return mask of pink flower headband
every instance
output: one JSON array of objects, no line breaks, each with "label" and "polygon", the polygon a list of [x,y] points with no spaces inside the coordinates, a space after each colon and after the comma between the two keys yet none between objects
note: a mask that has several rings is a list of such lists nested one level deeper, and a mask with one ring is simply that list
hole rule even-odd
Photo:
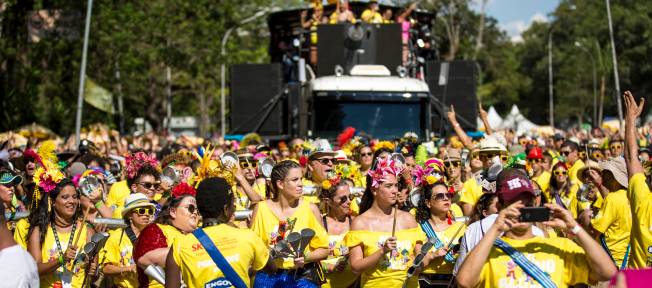
[{"label": "pink flower headband", "polygon": [[137,174],[140,168],[144,166],[149,165],[153,167],[158,167],[158,161],[156,160],[154,155],[149,156],[143,152],[138,152],[132,155],[127,156],[125,161],[126,163],[125,170],[129,179],[133,179]]},{"label": "pink flower headband", "polygon": [[402,171],[402,165],[396,165],[396,162],[390,159],[379,159],[377,163],[376,168],[372,170],[369,170],[367,174],[372,177],[372,187],[377,188],[381,182],[386,181],[386,176],[391,175],[397,177]]}]

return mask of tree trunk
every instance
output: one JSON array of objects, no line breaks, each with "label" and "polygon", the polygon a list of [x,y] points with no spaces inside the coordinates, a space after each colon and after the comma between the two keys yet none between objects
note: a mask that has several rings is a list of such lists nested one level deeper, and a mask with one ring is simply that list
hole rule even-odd
[{"label": "tree trunk", "polygon": [[479,52],[483,45],[482,42],[485,23],[485,11],[487,0],[481,0],[480,21],[478,29],[478,35],[476,39],[476,45],[475,47],[473,59],[476,59]]},{"label": "tree trunk", "polygon": [[208,111],[209,111],[205,94],[202,92],[196,93],[199,104],[200,116],[199,127],[199,131],[200,137],[204,137],[206,136],[208,132],[209,118]]}]

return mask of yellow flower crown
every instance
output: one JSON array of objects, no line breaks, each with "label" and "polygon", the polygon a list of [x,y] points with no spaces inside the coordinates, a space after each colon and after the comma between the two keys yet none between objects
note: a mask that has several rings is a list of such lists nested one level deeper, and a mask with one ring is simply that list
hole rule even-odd
[{"label": "yellow flower crown", "polygon": [[227,167],[223,165],[221,161],[212,159],[212,156],[215,150],[214,148],[211,148],[209,143],[209,145],[202,150],[204,150],[203,155],[199,155],[198,151],[193,151],[194,156],[200,161],[200,165],[197,170],[193,178],[194,183],[196,188],[202,180],[212,177],[219,177],[225,179],[230,186],[234,186],[236,183],[235,176],[235,172],[238,167]]}]

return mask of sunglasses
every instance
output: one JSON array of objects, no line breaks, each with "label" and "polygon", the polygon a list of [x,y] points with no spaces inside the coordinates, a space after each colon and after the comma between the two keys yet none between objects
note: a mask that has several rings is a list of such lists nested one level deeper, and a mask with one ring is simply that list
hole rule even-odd
[{"label": "sunglasses", "polygon": [[566,175],[569,173],[565,170],[556,170],[555,172],[554,170],[554,175],[557,176],[562,175]]},{"label": "sunglasses", "polygon": [[621,149],[623,146],[620,144],[612,144],[611,146],[610,144],[610,149]]},{"label": "sunglasses", "polygon": [[581,158],[582,158],[586,157],[586,153],[584,152],[579,152],[578,156]]},{"label": "sunglasses", "polygon": [[352,201],[354,197],[353,195],[349,195],[347,196],[342,196],[338,198],[335,199],[337,200],[336,202],[340,204],[340,205],[345,203],[348,202]]},{"label": "sunglasses", "polygon": [[150,207],[151,208],[138,208],[134,209],[134,212],[141,216],[145,215],[150,216],[154,214],[154,209]]},{"label": "sunglasses", "polygon": [[453,194],[449,193],[438,193],[432,195],[432,199],[436,200],[437,201],[451,200],[453,198]]},{"label": "sunglasses", "polygon": [[148,190],[154,189],[158,189],[160,186],[160,184],[159,183],[145,182],[141,182],[137,184],[140,185],[144,188]]},{"label": "sunglasses", "polygon": [[523,140],[519,141],[519,144],[522,145],[527,145],[528,143],[528,141],[526,140]]},{"label": "sunglasses", "polygon": [[596,159],[600,160],[604,158],[602,157],[604,157],[602,153],[593,153],[591,156]]},{"label": "sunglasses", "polygon": [[368,153],[361,153],[360,156],[362,157],[371,156],[374,154],[370,152]]},{"label": "sunglasses", "polygon": [[531,163],[542,163],[543,161],[543,159],[529,159],[527,160]]},{"label": "sunglasses", "polygon": [[197,207],[195,205],[191,204],[190,204],[186,206],[180,206],[186,208],[190,214],[195,214],[197,211]]},{"label": "sunglasses", "polygon": [[444,162],[444,166],[447,168],[450,168],[451,166],[456,168],[460,166],[461,164],[461,162],[459,161],[450,161],[448,162]]},{"label": "sunglasses", "polygon": [[242,161],[244,162],[240,162],[240,167],[243,168],[256,168],[257,166],[257,162],[248,162]]},{"label": "sunglasses", "polygon": [[334,159],[332,158],[323,158],[319,159],[316,159],[316,161],[317,161],[323,165],[334,164]]},{"label": "sunglasses", "polygon": [[566,157],[570,155],[572,152],[573,151],[560,151],[560,155],[561,154]]}]

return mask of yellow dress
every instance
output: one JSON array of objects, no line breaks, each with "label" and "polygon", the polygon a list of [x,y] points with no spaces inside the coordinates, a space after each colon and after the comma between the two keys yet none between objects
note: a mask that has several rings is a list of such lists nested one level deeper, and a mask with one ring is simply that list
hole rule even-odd
[{"label": "yellow dress", "polygon": [[[49,274],[40,276],[40,287],[46,288],[51,287],[55,287],[55,285],[63,285],[61,287],[82,287],[85,269],[79,265],[77,265],[71,269],[69,262],[65,271],[61,266]],[[42,263],[46,263],[59,258],[59,256],[67,250],[71,232],[62,233],[60,232],[56,232],[61,246],[61,251],[58,249],[51,226],[49,224],[41,250],[41,255]],[[87,241],[87,229],[86,225],[78,225],[75,231],[76,237],[79,237],[78,246],[78,253]]]},{"label": "yellow dress", "polygon": [[[349,250],[343,241],[344,237],[346,233],[339,235],[328,235],[330,253],[327,259],[321,261],[322,266],[326,271],[329,267],[333,267],[339,263],[339,261],[347,261],[342,258],[348,258]],[[320,287],[324,288],[349,287],[359,278],[352,271],[350,266],[347,262],[345,269],[341,272],[325,273],[327,283],[324,284]]]},{"label": "yellow dress", "polygon": [[[328,248],[328,236],[319,219],[316,219],[308,201],[302,200],[293,214],[287,219],[281,220],[272,212],[266,200],[258,203],[257,213],[254,217],[251,229],[258,235],[269,248],[273,247],[279,238],[284,238],[292,232],[299,232],[306,227],[315,230],[315,235],[310,242],[307,248],[310,252],[320,248]],[[292,258],[283,258],[274,260],[277,268],[284,269],[294,269],[294,262]],[[285,227],[285,233],[283,229],[279,229],[279,226]],[[290,222],[294,223],[293,228],[292,226]]]},{"label": "yellow dress", "polygon": [[[131,242],[124,229],[109,231],[109,236],[104,247],[100,254],[99,258],[102,262],[102,267],[107,264],[111,264],[120,267],[128,267],[135,264],[133,257],[133,245]],[[110,277],[113,281],[114,287],[133,288],[138,287],[138,279],[137,274],[135,271],[131,273],[124,273],[116,274]]]},{"label": "yellow dress", "polygon": [[[224,224],[204,228],[204,231],[213,242],[220,252],[248,287],[252,285],[249,276],[249,269],[256,271],[262,269],[266,264],[269,257],[269,252],[261,239],[252,230],[234,227]],[[212,260],[204,248],[194,235],[188,234],[179,237],[174,241],[172,254],[174,260],[180,268],[183,282],[190,287],[225,287],[217,285],[226,280],[223,273]]]},{"label": "yellow dress", "polygon": [[[398,287],[402,287],[407,277],[407,269],[410,267],[415,256],[414,251],[416,244],[423,243],[427,237],[420,227],[396,231],[397,245],[397,250],[390,253],[386,254],[382,260],[378,262],[376,266],[362,273],[361,278],[361,287],[379,287],[383,288]],[[347,233],[344,239],[345,245],[351,249],[357,246],[361,246],[365,258],[381,249],[386,239],[391,237],[391,232],[381,232],[362,230],[354,230]],[[419,287],[418,281],[417,277],[411,277],[408,282],[406,287]]]},{"label": "yellow dress", "polygon": [[638,173],[630,177],[629,184],[627,193],[633,215],[632,219],[631,242],[629,267],[637,269],[641,269],[647,267],[652,267],[652,193],[646,182],[646,176],[642,173]]},{"label": "yellow dress", "polygon": [[[559,288],[581,283],[589,283],[589,270],[584,250],[571,240],[566,238],[549,238],[535,237],[524,240],[516,240],[503,237],[502,239],[524,255],[544,272],[550,275],[551,279]],[[506,254],[500,248],[492,247],[480,274],[480,281],[476,287],[540,287],[537,281],[530,277]]]},{"label": "yellow dress", "polygon": [[[458,244],[460,239],[464,234],[465,229],[465,224],[462,222],[455,222],[444,230],[439,232],[435,231],[435,233],[444,246],[450,242],[452,247]],[[433,260],[422,272],[424,274],[452,274],[453,269],[455,263],[446,261],[444,257],[438,257]],[[436,249],[433,248],[429,253],[435,253]],[[460,231],[460,226],[464,226],[461,230]]]}]

